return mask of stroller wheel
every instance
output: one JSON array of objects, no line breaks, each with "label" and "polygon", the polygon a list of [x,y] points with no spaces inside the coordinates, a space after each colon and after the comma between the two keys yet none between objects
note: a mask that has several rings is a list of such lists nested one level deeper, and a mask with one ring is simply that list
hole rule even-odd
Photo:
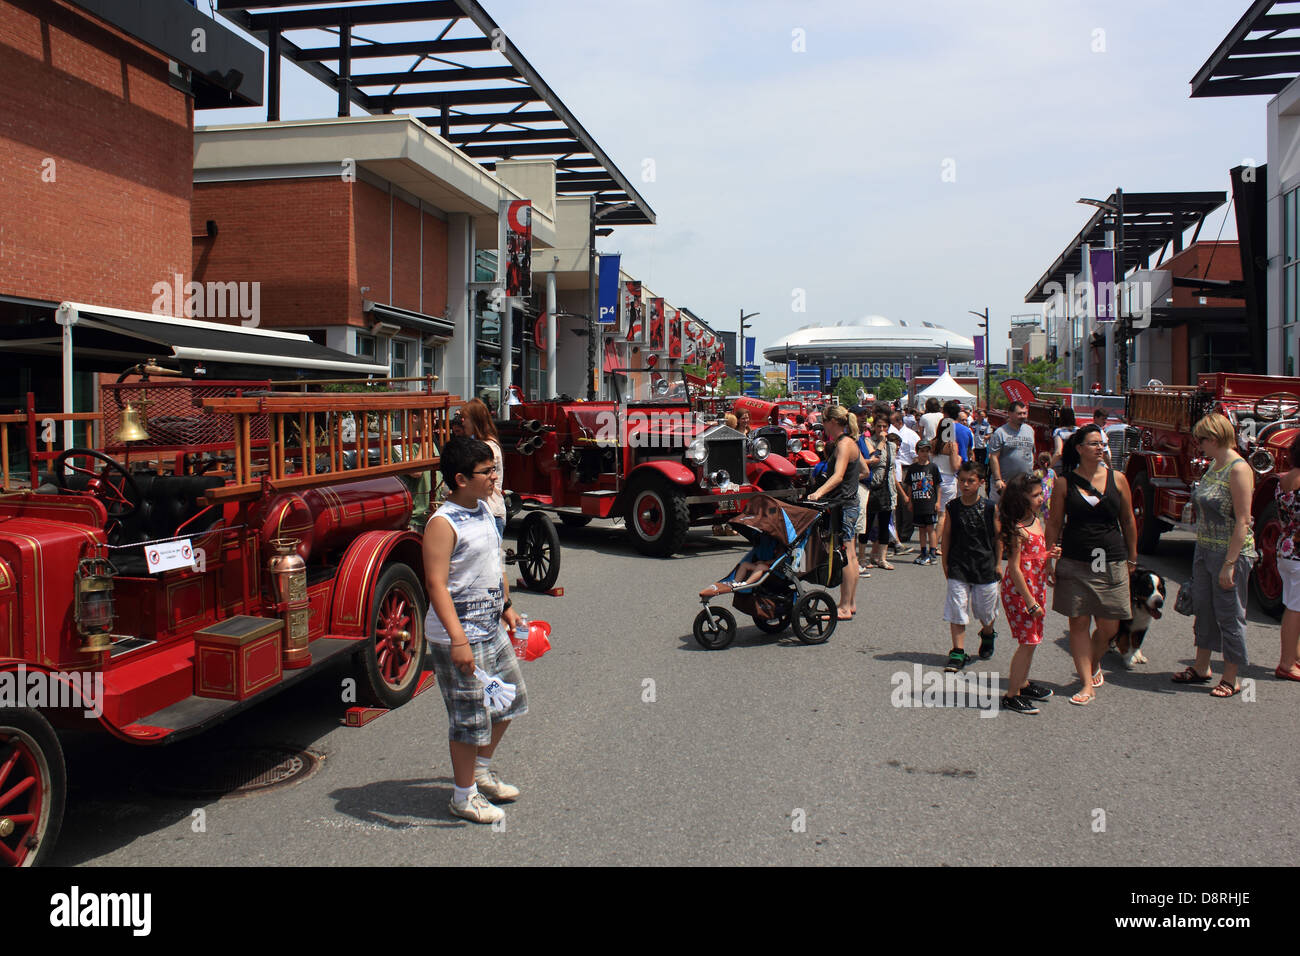
[{"label": "stroller wheel", "polygon": [[793,614],[793,625],[797,637],[805,644],[820,644],[826,642],[834,632],[838,617],[837,605],[827,592],[818,590],[803,595],[796,603]]},{"label": "stroller wheel", "polygon": [[736,620],[730,611],[722,607],[711,607],[706,605],[695,618],[693,631],[696,641],[705,649],[713,650],[725,648],[734,640],[737,628]]}]

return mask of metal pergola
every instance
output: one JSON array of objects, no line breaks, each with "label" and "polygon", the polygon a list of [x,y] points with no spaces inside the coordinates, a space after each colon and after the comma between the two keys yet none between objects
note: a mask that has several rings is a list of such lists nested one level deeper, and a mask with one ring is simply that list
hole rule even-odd
[{"label": "metal pergola", "polygon": [[[217,0],[217,9],[225,17],[262,41],[268,49],[267,119],[279,120],[281,57],[287,58],[338,93],[338,116],[351,116],[353,105],[371,114],[410,112],[439,135],[491,171],[499,160],[549,158],[556,160],[556,190],[558,195],[591,197],[601,204],[630,203],[602,219],[609,224],[653,224],[656,213],[476,0],[399,0],[382,4],[325,3],[320,0]],[[400,24],[404,40],[396,41],[365,36]]]},{"label": "metal pergola", "polygon": [[[1103,245],[1109,233],[1121,238],[1117,277],[1132,267],[1150,268],[1151,256],[1161,253],[1168,246],[1174,255],[1183,250],[1183,233],[1187,228],[1195,227],[1191,242],[1196,242],[1205,217],[1225,203],[1226,195],[1223,191],[1121,193],[1117,189],[1105,202],[1122,213],[1122,217],[1100,207],[1049,268],[1025,296],[1025,302],[1041,303],[1051,298],[1048,286],[1065,287],[1068,276],[1078,276],[1082,271],[1083,246],[1090,244]],[[1122,218],[1122,229],[1117,228],[1116,218]]]},{"label": "metal pergola", "polygon": [[1277,94],[1300,74],[1300,0],[1256,0],[1191,80],[1192,97]]}]

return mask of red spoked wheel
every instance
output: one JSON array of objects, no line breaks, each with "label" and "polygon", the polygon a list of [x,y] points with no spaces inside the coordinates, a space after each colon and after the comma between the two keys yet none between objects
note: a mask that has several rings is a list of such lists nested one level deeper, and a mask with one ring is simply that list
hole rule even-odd
[{"label": "red spoked wheel", "polygon": [[1282,532],[1282,527],[1276,502],[1270,502],[1262,511],[1256,525],[1259,530],[1256,539],[1258,558],[1252,573],[1250,583],[1251,589],[1261,609],[1274,618],[1280,618],[1284,609],[1282,597],[1282,583],[1277,564],[1278,558],[1278,547]]},{"label": "red spoked wheel", "polygon": [[360,656],[361,683],[371,701],[380,707],[395,708],[411,699],[417,688],[424,655],[424,628],[425,610],[422,585],[413,571],[405,564],[392,564],[385,568],[375,587],[370,635]]},{"label": "red spoked wheel", "polygon": [[66,777],[63,754],[53,728],[38,712],[26,710],[0,710],[0,865],[11,867],[38,865],[45,862],[56,841],[62,820],[66,791]]},{"label": "red spoked wheel", "polygon": [[690,524],[689,508],[682,493],[663,481],[643,478],[636,481],[630,490],[630,499],[627,523],[627,528],[635,547],[644,554],[662,557],[670,556],[682,547]]}]

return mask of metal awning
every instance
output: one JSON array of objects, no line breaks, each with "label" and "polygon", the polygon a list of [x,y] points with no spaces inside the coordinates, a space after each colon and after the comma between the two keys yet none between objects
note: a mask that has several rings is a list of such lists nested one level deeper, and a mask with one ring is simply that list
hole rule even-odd
[{"label": "metal awning", "polygon": [[[414,112],[425,125],[486,168],[494,169],[498,160],[544,158],[555,160],[557,195],[595,197],[602,203],[631,203],[603,219],[606,224],[654,224],[653,209],[476,0],[399,0],[375,4],[331,3],[326,0],[217,0],[218,12],[265,43],[268,49],[267,119],[279,120],[281,57],[286,57],[338,93],[338,116],[349,116],[353,104],[372,114]],[[401,42],[364,36],[362,32],[383,33],[396,24],[401,26]],[[369,72],[355,72],[358,60],[369,64]]]},{"label": "metal awning", "polygon": [[1258,95],[1276,95],[1300,75],[1300,0],[1255,0],[1191,81],[1192,97]]},{"label": "metal awning", "polygon": [[[1226,193],[1222,191],[1123,193],[1121,200],[1118,190],[1108,197],[1108,205],[1123,209],[1123,237],[1122,259],[1125,269],[1148,268],[1150,257],[1172,243],[1175,252],[1182,251],[1182,235],[1187,228],[1195,227],[1194,243],[1205,217],[1226,202]],[[1045,290],[1054,283],[1061,288],[1065,287],[1068,276],[1078,276],[1082,271],[1082,249],[1087,244],[1102,245],[1109,231],[1114,231],[1114,213],[1099,208],[1085,226],[1070,242],[1049,268],[1025,296],[1025,302],[1047,302],[1053,295]]]},{"label": "metal awning", "polygon": [[57,308],[55,320],[5,328],[0,346],[5,352],[64,357],[67,366],[93,371],[122,371],[125,366],[150,358],[194,376],[199,367],[211,379],[216,366],[286,370],[305,377],[388,375],[388,368],[373,361],[322,346],[302,334],[134,312],[87,304],[64,302]]},{"label": "metal awning", "polygon": [[434,336],[446,340],[454,336],[455,326],[451,320],[368,300],[363,300],[363,312],[369,315],[377,322],[387,322],[422,335]]}]

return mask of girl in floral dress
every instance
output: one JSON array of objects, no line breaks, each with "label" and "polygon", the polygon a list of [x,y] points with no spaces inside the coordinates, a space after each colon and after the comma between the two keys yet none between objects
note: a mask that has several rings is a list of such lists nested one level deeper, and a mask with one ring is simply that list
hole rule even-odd
[{"label": "girl in floral dress", "polygon": [[1002,601],[1013,636],[1019,644],[1011,663],[1006,695],[1002,699],[1001,708],[1024,714],[1038,714],[1036,703],[1053,695],[1051,689],[1029,680],[1028,675],[1034,650],[1043,640],[1046,593],[1046,571],[1048,562],[1061,554],[1058,546],[1049,554],[1045,546],[1042,520],[1043,479],[1035,474],[1019,475],[1008,482],[999,503],[1003,552],[1007,560],[1007,568],[1000,587]]}]

